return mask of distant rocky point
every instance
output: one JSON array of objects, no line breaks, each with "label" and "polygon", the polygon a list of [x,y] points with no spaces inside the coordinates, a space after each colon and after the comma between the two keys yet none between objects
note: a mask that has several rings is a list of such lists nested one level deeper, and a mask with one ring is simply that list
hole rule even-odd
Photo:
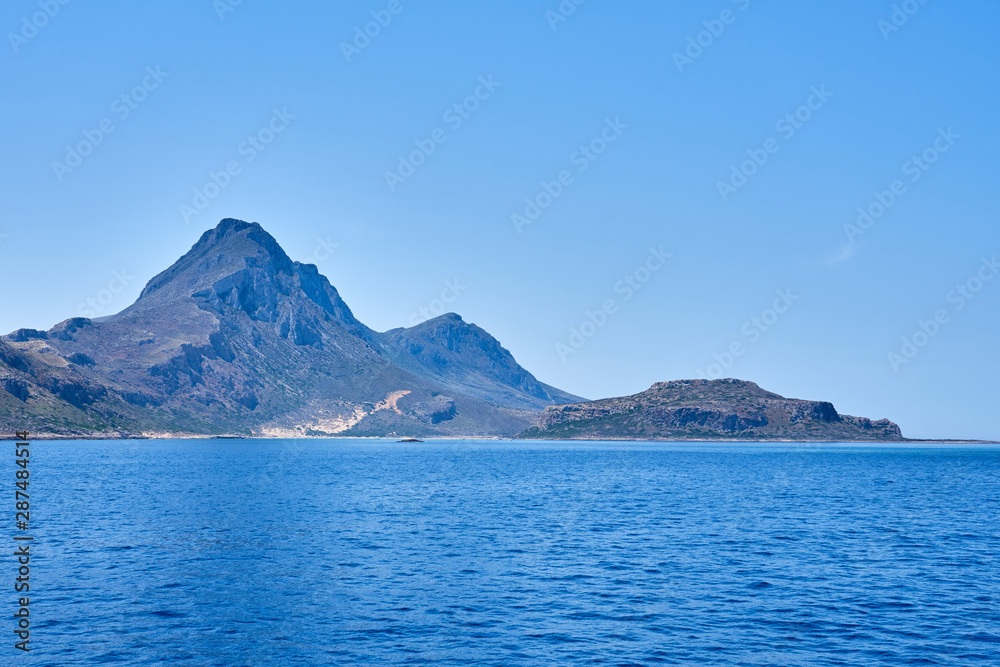
[{"label": "distant rocky point", "polygon": [[536,425],[522,432],[518,437],[536,439],[641,440],[752,440],[831,441],[905,441],[897,424],[886,419],[876,420],[839,414],[831,403],[786,398],[762,389],[753,382],[731,379],[719,380],[684,380],[657,383],[644,392],[630,396],[546,407],[541,413]]}]

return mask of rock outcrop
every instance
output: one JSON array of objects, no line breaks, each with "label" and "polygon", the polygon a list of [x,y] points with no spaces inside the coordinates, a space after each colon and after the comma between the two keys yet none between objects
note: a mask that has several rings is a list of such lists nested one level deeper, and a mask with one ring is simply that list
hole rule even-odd
[{"label": "rock outcrop", "polygon": [[763,390],[753,382],[727,379],[723,380],[686,380],[657,383],[644,392],[630,396],[546,407],[534,425],[517,436],[523,438],[575,439],[682,440],[710,440],[725,439],[748,440],[850,441],[896,441],[904,439],[897,424],[885,419],[876,421],[839,414],[830,402],[791,399]]}]

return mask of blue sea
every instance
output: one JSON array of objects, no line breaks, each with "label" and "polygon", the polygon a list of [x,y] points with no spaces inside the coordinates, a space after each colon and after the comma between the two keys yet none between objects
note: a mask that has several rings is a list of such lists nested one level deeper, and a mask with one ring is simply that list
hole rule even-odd
[{"label": "blue sea", "polygon": [[[34,441],[31,458],[31,653],[14,650],[13,615],[5,614],[0,664],[59,665],[1000,665],[1000,450],[989,447],[453,441],[399,444],[388,440]],[[14,612],[14,557],[0,567],[4,608]],[[5,478],[12,499],[15,469],[10,455]]]}]

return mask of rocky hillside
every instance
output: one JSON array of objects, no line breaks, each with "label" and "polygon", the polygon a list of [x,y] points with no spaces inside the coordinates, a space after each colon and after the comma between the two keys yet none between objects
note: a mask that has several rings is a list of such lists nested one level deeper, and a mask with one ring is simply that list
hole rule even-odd
[{"label": "rocky hillside", "polygon": [[630,396],[546,407],[535,425],[518,435],[522,438],[558,439],[701,440],[732,439],[749,440],[844,441],[896,441],[904,439],[897,424],[885,419],[876,421],[839,414],[831,403],[786,398],[764,390],[752,382],[728,379],[724,380],[687,380],[657,383],[644,392]]},{"label": "rocky hillside", "polygon": [[407,329],[396,329],[386,332],[383,338],[383,348],[391,359],[401,366],[421,375],[427,376],[448,387],[491,401],[498,401],[509,406],[535,410],[551,404],[575,402],[577,397],[540,382],[517,363],[512,355],[494,338],[484,330],[473,324],[467,324],[457,314],[449,313]]},{"label": "rocky hillside", "polygon": [[0,339],[0,431],[28,430],[38,435],[122,437],[197,434],[235,434],[247,436],[364,435],[510,435],[526,428],[540,408],[580,399],[538,382],[488,333],[451,313],[411,328],[376,333],[357,320],[337,291],[313,265],[294,262],[259,224],[227,219],[203,235],[187,254],[148,283],[135,303],[118,314],[97,320],[73,317],[46,331],[22,329]]}]

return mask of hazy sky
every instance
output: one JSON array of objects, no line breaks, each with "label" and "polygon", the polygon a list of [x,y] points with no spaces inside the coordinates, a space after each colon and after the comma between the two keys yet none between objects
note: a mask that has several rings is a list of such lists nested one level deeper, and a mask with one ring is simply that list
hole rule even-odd
[{"label": "hazy sky", "polygon": [[186,0],[164,3],[10,0],[0,12],[6,44],[1,59],[4,215],[0,221],[1,329],[46,328],[72,315],[107,315],[132,303],[146,281],[186,252],[203,231],[228,216],[262,223],[294,259],[316,262],[362,321],[381,331],[448,309],[492,332],[540,380],[591,398],[640,392],[655,381],[702,376],[746,378],[790,397],[831,400],[844,413],[894,419],[909,437],[1000,437],[997,411],[999,270],[998,205],[1000,8],[995,2],[846,1],[830,3],[739,1],[637,2],[522,0],[506,4],[409,0],[342,3]]}]

